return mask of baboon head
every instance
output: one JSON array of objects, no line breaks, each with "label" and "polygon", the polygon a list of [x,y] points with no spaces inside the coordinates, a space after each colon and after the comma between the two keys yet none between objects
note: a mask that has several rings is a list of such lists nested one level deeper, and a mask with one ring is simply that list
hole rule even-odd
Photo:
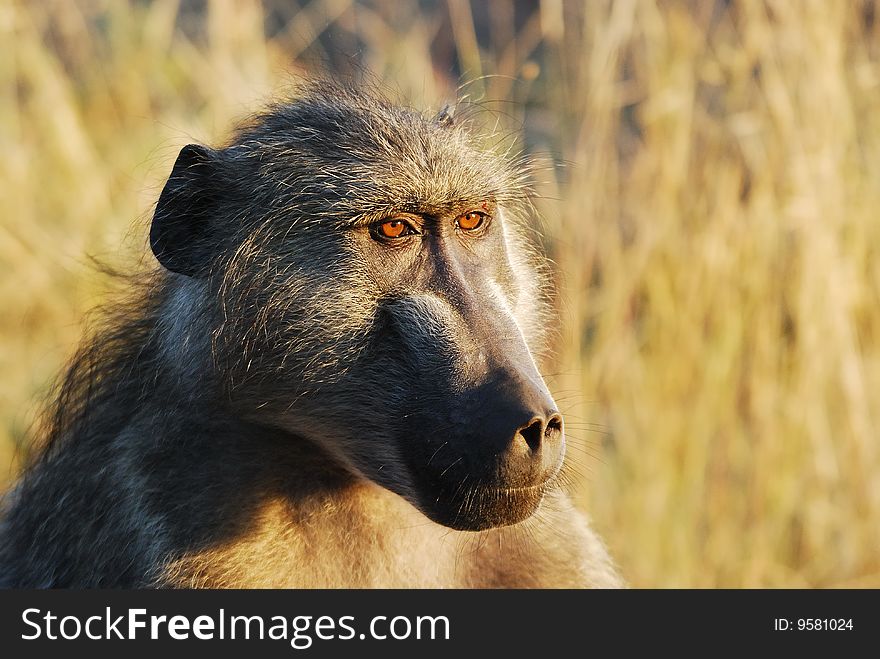
[{"label": "baboon head", "polygon": [[[178,334],[169,343],[203,347],[205,383],[220,383],[230,407],[246,419],[282,428],[319,445],[350,471],[402,495],[434,521],[456,529],[475,530],[516,523],[534,512],[561,465],[564,448],[562,419],[535,363],[549,321],[544,309],[546,273],[525,236],[523,223],[528,197],[522,166],[477,145],[476,138],[446,111],[434,118],[394,106],[373,93],[322,82],[305,89],[295,101],[273,107],[244,127],[225,149],[184,146],[158,203],[150,234],[152,250],[169,274],[176,307]],[[177,351],[176,360],[201,364],[196,354]]]}]

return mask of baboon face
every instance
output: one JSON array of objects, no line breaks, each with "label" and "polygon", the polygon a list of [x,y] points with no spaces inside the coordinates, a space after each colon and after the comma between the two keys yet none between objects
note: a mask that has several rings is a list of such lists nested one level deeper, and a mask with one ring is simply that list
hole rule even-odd
[{"label": "baboon face", "polygon": [[325,86],[257,118],[224,150],[185,146],[160,199],[151,231],[151,246],[162,264],[178,276],[182,289],[206,291],[197,316],[209,319],[211,368],[235,409],[254,421],[282,427],[321,446],[348,469],[405,497],[434,521],[457,529],[476,530],[518,522],[533,513],[561,464],[564,447],[562,419],[536,367],[532,352],[539,349],[547,322],[543,307],[543,270],[527,246],[516,221],[526,197],[521,172],[501,158],[476,148],[468,132],[445,115],[433,120],[357,91]]}]

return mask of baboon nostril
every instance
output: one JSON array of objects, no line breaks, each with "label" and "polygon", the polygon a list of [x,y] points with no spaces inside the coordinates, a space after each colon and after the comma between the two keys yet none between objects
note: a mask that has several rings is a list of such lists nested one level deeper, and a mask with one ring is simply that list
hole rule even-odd
[{"label": "baboon nostril", "polygon": [[559,414],[553,414],[550,418],[544,431],[545,437],[549,440],[555,439],[562,434],[563,427],[562,418]]},{"label": "baboon nostril", "polygon": [[541,419],[535,418],[528,424],[517,431],[525,440],[529,447],[533,451],[537,451],[540,447],[544,430],[544,425]]}]

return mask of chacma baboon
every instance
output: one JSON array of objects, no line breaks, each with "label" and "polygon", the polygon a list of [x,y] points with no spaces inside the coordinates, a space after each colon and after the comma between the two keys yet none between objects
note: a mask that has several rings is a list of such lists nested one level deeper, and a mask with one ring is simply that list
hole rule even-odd
[{"label": "chacma baboon", "polygon": [[564,450],[563,421],[532,357],[542,351],[548,325],[546,271],[523,229],[529,196],[522,165],[478,146],[475,135],[446,111],[433,118],[391,104],[375,91],[324,81],[303,86],[294,101],[273,106],[239,129],[227,147],[184,146],[156,205],[149,241],[161,267],[145,278],[136,302],[117,310],[78,354],[62,380],[48,418],[46,443],[6,499],[0,546],[0,580],[11,587],[589,587],[614,587],[621,583],[602,544],[557,485]]}]

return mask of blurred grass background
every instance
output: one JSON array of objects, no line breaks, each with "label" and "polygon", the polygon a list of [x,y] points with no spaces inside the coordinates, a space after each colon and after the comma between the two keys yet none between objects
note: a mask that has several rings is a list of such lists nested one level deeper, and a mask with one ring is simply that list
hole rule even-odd
[{"label": "blurred grass background", "polygon": [[193,2],[5,1],[0,4],[0,385],[0,489],[14,479],[42,394],[79,339],[85,311],[100,303],[109,286],[86,255],[129,268],[148,261],[145,224],[179,147],[190,141],[219,143],[235,123],[299,75],[318,70],[369,70],[417,107],[438,108],[462,89],[474,103],[485,104],[541,163],[537,179],[548,250],[559,268],[563,328],[550,378],[575,439],[574,464],[583,477],[575,496],[592,515],[631,585],[646,587],[880,587],[880,179],[880,20],[875,2],[784,1],[524,0],[410,2],[337,0]]}]

